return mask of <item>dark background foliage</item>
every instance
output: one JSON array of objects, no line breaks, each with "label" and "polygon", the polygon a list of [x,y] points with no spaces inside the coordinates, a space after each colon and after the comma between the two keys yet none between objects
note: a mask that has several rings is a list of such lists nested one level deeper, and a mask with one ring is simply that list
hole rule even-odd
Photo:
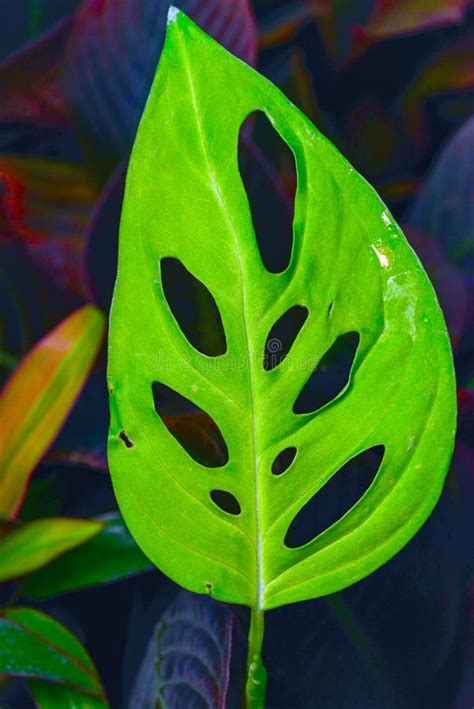
[{"label": "dark background foliage", "polygon": [[[457,446],[442,498],[427,524],[397,557],[364,581],[331,597],[281,608],[268,614],[264,658],[270,674],[268,705],[270,709],[309,707],[409,709],[470,709],[474,703],[473,511],[474,493],[474,329],[473,325],[474,199],[474,6],[469,2],[438,1],[391,4],[405,9],[392,17],[374,14],[374,8],[391,6],[373,0],[253,1],[251,16],[236,11],[231,23],[216,30],[220,41],[251,62],[258,46],[257,66],[295,102],[377,189],[403,227],[434,282],[452,338],[459,388],[459,426]],[[108,311],[115,272],[117,230],[127,156],[162,42],[167,3],[158,0],[154,16],[141,1],[134,17],[133,33],[124,31],[121,0],[106,14],[107,2],[87,1],[71,27],[71,12],[79,7],[79,0],[18,0],[1,6],[0,12],[0,104],[0,207],[1,379],[4,383],[17,362],[47,331],[82,303],[91,301]],[[36,602],[37,606],[61,620],[82,639],[96,663],[112,707],[146,705],[138,674],[153,628],[176,597],[177,588],[156,569],[137,576]],[[117,509],[104,460],[108,419],[104,351],[53,448],[34,472],[23,511],[23,519],[56,514],[87,518]],[[257,230],[270,259],[277,258],[290,220],[295,181],[292,158],[265,121],[256,118],[243,133],[240,167],[250,196]],[[363,484],[367,461],[363,460],[345,483],[331,491],[322,510],[310,510],[301,522],[306,533],[339,512]],[[238,705],[247,618],[244,608],[233,610],[233,656],[228,706]],[[1,707],[28,707],[31,702],[24,686],[17,679],[5,685]],[[63,19],[55,34],[30,48],[26,63],[12,53]],[[211,631],[228,647],[227,627],[216,611]],[[201,707],[197,698],[179,693],[168,706]],[[413,11],[421,4],[433,11],[422,19]],[[177,291],[186,318],[186,299],[193,293]],[[12,588],[4,586],[2,603],[10,603]],[[104,12],[107,32],[93,23]],[[201,431],[196,445],[208,445]],[[189,3],[199,16],[201,2]],[[203,619],[214,612],[205,607]]]}]

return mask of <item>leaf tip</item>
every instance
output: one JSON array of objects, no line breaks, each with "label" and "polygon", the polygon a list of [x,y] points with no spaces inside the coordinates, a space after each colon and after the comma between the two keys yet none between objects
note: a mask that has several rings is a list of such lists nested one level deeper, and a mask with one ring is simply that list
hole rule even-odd
[{"label": "leaf tip", "polygon": [[170,25],[176,21],[178,16],[181,12],[176,6],[172,5],[169,8],[167,18],[167,25]]}]

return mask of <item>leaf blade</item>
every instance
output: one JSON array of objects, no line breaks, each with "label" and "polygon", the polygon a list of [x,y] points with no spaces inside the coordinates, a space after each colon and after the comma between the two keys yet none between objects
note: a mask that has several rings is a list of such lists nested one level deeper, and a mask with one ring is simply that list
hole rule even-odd
[{"label": "leaf blade", "polygon": [[20,525],[0,540],[0,582],[26,574],[47,564],[60,555],[89,540],[101,531],[103,524],[97,521],[61,518],[34,520]]},{"label": "leaf blade", "polygon": [[37,600],[72,591],[119,580],[149,570],[154,567],[135,544],[118,514],[104,516],[98,520],[102,527],[100,532],[86,543],[62,556],[44,568],[28,576],[24,581],[22,589],[27,596]]},{"label": "leaf blade", "polygon": [[[270,83],[223,51],[178,10],[171,13],[166,45],[132,154],[122,217],[120,265],[111,318],[109,369],[111,416],[109,459],[117,496],[126,521],[145,552],[169,576],[187,588],[223,600],[267,608],[334,592],[369,574],[396,553],[422,525],[439,496],[452,451],[455,422],[455,395],[451,350],[442,315],[427,276],[384,204],[332,145]],[[291,262],[285,272],[274,275],[263,268],[237,164],[237,138],[242,121],[253,111],[262,109],[296,156],[298,179]],[[282,542],[295,514],[348,461],[366,449],[381,445],[387,448],[381,468],[365,495],[335,524],[303,547],[288,549]],[[186,268],[209,289],[220,311],[229,348],[223,356],[203,359],[179,332],[164,297],[156,264],[170,255],[181,258]],[[211,472],[193,463],[165,431],[151,407],[151,386],[156,380],[194,402],[216,420],[229,449],[229,463]],[[360,340],[348,384],[337,397],[315,413],[295,415],[291,409],[296,396],[338,336],[348,332],[359,332]],[[270,371],[263,370],[264,344],[273,324],[295,304],[308,306],[309,317],[284,362]],[[209,488],[225,490],[237,499],[243,513],[231,517],[209,500]],[[271,466],[281,449],[294,444],[299,452],[288,474],[272,477]],[[230,76],[233,80],[232,101],[225,101]],[[124,432],[132,445],[125,448],[119,434]],[[160,178],[155,179],[156,161],[160,162]],[[160,141],[154,131],[159,123]]]},{"label": "leaf blade", "polygon": [[67,318],[47,335],[27,354],[5,386],[0,401],[0,423],[3,433],[0,450],[1,473],[0,484],[0,514],[6,516],[15,515],[21,503],[29,476],[37,463],[57,435],[65,417],[73,404],[93,364],[104,333],[104,315],[93,306],[84,306]]},{"label": "leaf blade", "polygon": [[25,607],[19,607],[4,610],[0,619],[0,636],[2,640],[0,647],[0,676],[36,678],[70,686],[93,696],[103,697],[103,691],[97,673],[89,656],[75,636],[56,620],[36,610]]}]

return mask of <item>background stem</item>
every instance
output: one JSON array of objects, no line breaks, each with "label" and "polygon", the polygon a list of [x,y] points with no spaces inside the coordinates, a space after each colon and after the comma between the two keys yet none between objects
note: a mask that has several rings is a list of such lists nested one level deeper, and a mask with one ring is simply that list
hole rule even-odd
[{"label": "background stem", "polygon": [[247,675],[246,692],[246,705],[247,709],[263,709],[265,705],[267,674],[261,658],[261,654],[264,634],[264,611],[259,608],[250,608],[250,625],[248,641]]},{"label": "background stem", "polygon": [[31,40],[40,30],[41,26],[43,11],[43,0],[31,0],[31,9],[29,27],[29,36]]}]

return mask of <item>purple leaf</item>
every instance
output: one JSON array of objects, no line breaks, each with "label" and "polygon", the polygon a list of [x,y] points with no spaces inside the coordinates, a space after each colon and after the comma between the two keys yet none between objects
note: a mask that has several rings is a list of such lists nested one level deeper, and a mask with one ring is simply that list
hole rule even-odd
[{"label": "purple leaf", "polygon": [[[169,3],[162,0],[85,0],[74,17],[73,29],[67,52],[64,71],[65,91],[82,124],[86,126],[94,143],[103,150],[116,158],[124,155],[130,146],[147,97],[163,44]],[[248,63],[254,63],[256,51],[256,29],[248,0],[181,0],[180,7],[205,30],[227,48]]]},{"label": "purple leaf", "polygon": [[71,30],[71,18],[60,22],[52,29],[33,42],[29,43],[6,59],[0,66],[0,121],[30,121],[61,128],[67,126],[70,121],[69,111],[64,100],[61,82],[61,70],[65,46]]},{"label": "purple leaf", "polygon": [[167,709],[179,709],[183,707],[190,709],[225,709],[229,681],[234,619],[233,613],[226,605],[215,601],[208,597],[181,591],[163,615],[154,630],[131,695],[129,706],[147,708],[164,705]]},{"label": "purple leaf", "polygon": [[[464,340],[468,340],[472,347],[474,336],[474,329],[472,324],[474,300],[474,118],[471,118],[459,129],[446,145],[435,163],[406,221],[407,225],[420,234],[438,250],[437,263],[432,276],[446,314],[451,334],[458,343],[464,329]],[[423,245],[419,256],[424,260]],[[425,263],[429,273],[431,264]],[[466,321],[466,314],[471,319]]]}]

